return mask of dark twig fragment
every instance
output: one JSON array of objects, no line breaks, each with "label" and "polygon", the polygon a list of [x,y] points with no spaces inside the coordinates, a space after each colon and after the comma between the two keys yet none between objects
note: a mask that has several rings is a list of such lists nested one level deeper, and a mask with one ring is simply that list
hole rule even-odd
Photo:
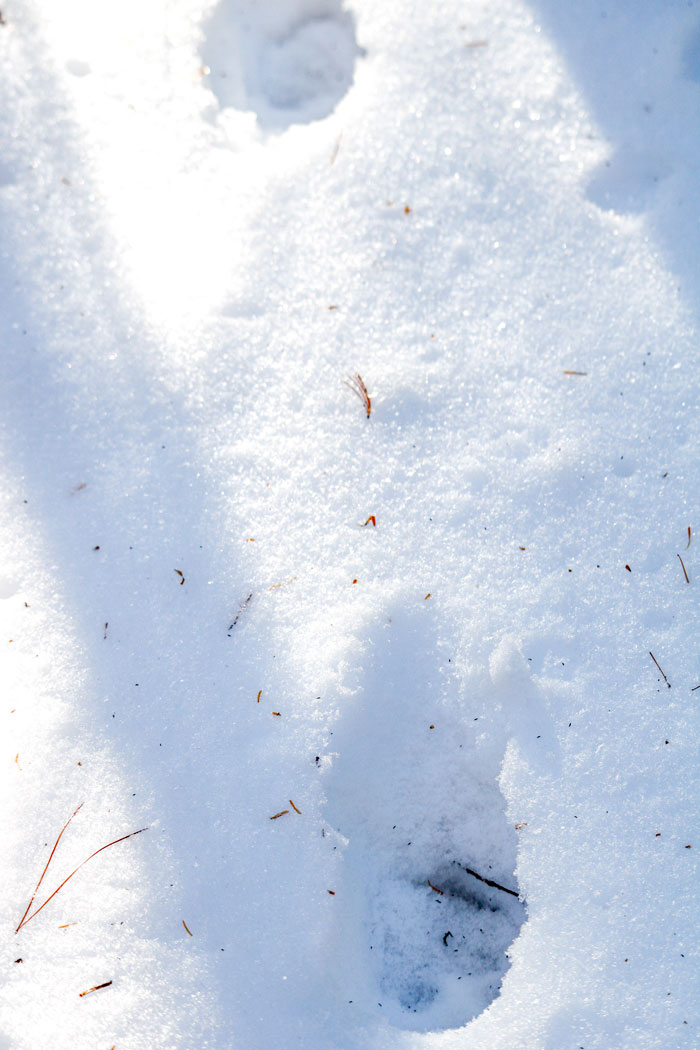
[{"label": "dark twig fragment", "polygon": [[659,664],[655,657],[651,651],[648,652],[650,656],[657,667],[661,674],[668,687],[671,688],[671,684]]},{"label": "dark twig fragment", "polygon": [[493,880],[487,878],[481,875],[474,870],[457,862],[459,867],[471,876],[491,887],[507,893],[518,898],[520,896],[518,892],[504,886]]}]

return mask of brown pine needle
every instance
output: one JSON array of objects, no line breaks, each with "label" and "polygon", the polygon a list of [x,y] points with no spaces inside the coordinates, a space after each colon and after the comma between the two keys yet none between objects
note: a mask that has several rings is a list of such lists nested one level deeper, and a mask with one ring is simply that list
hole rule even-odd
[{"label": "brown pine needle", "polygon": [[290,804],[295,811],[296,813],[301,815],[301,812],[291,799],[289,800]]},{"label": "brown pine needle", "polygon": [[686,546],[686,550],[688,549],[691,543],[691,526],[687,526],[688,538],[688,542]]},{"label": "brown pine needle", "polygon": [[182,924],[187,933],[191,936],[193,936],[193,935],[183,918],[182,923]]},{"label": "brown pine needle", "polygon": [[344,379],[344,383],[358,396],[365,406],[367,419],[371,413],[371,401],[366,386],[359,373],[356,373]]},{"label": "brown pine needle", "polygon": [[564,375],[581,376],[587,376],[587,372],[572,370],[564,370]]},{"label": "brown pine needle", "polygon": [[686,583],[690,583],[689,577],[685,566],[682,558],[680,554],[677,554],[682,567]]},{"label": "brown pine needle", "polygon": [[99,984],[79,993],[79,997],[83,997],[86,995],[103,988],[109,987],[113,983],[111,979],[109,981]]},{"label": "brown pine needle", "polygon": [[271,820],[275,820],[284,815],[289,813],[289,810],[285,809],[277,813],[269,818]]},{"label": "brown pine needle", "polygon": [[64,832],[76,814],[83,807],[82,802],[74,812],[61,830],[54,845],[49,858],[25,912],[16,929],[16,933],[40,912],[78,871],[97,855],[115,844],[130,838],[148,829],[143,828],[120,837],[112,841],[95,851],[71,872],[39,907],[29,914],[30,909]]},{"label": "brown pine needle", "polygon": [[444,891],[433,885],[431,881],[427,879],[429,887],[435,892],[441,895],[444,895]]}]

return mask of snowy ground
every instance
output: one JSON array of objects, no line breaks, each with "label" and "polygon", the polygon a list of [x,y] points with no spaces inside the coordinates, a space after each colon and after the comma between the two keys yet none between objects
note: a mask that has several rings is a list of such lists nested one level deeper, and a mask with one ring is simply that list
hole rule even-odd
[{"label": "snowy ground", "polygon": [[[302,0],[11,0],[0,23],[0,458],[0,578],[3,976],[0,1027],[2,1050],[695,1050],[700,1044],[697,769],[700,654],[697,641],[700,264],[700,10],[681,0],[613,0],[605,4]],[[34,909],[92,852],[133,830],[149,829],[98,854],[15,934],[60,829],[81,801],[38,891]],[[372,414],[342,379],[357,372],[368,386]]]}]

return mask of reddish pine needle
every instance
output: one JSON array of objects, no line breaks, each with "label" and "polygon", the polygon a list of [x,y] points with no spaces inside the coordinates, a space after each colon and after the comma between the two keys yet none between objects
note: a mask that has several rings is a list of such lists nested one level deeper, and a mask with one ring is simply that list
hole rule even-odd
[{"label": "reddish pine needle", "polygon": [[40,912],[58,893],[75,874],[92,859],[100,853],[119,842],[124,841],[148,829],[143,828],[120,837],[112,841],[95,851],[71,872],[39,907],[29,914],[32,904],[52,860],[61,838],[66,829],[74,817],[85,803],[81,803],[74,812],[61,830],[57,838],[46,865],[38,882],[31,899],[16,929],[16,933]]},{"label": "reddish pine needle", "polygon": [[275,820],[284,815],[289,813],[289,810],[285,809],[277,813],[269,818],[271,820]]},{"label": "reddish pine needle", "polygon": [[344,381],[347,386],[357,395],[364,404],[367,418],[369,418],[371,413],[371,401],[366,386],[358,372],[353,375],[347,377]]},{"label": "reddish pine needle", "polygon": [[41,875],[26,909],[15,932],[17,933],[25,923],[26,916],[30,910],[45,875],[52,860],[61,838],[63,834],[72,820],[77,814],[84,804],[82,802],[76,809],[60,831],[49,857],[45,867]]},{"label": "reddish pine needle", "polygon": [[690,583],[689,577],[685,566],[682,558],[680,554],[677,554],[682,567],[686,583]]},{"label": "reddish pine needle", "polygon": [[291,799],[289,800],[290,804],[295,811],[296,813],[301,815],[301,812]]},{"label": "reddish pine needle", "polygon": [[688,542],[686,546],[686,550],[688,549],[691,543],[691,526],[687,526],[688,538]]},{"label": "reddish pine needle", "polygon": [[183,918],[182,923],[182,924],[187,933],[191,936],[193,936],[193,935]]}]

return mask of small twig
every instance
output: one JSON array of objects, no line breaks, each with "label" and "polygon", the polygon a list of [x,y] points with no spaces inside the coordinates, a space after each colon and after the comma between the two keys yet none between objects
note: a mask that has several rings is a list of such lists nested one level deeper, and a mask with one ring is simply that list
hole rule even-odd
[{"label": "small twig", "polygon": [[355,374],[344,379],[344,383],[358,396],[365,406],[367,419],[371,413],[371,401],[366,386],[359,373]]},{"label": "small twig", "polygon": [[468,874],[487,885],[519,898],[520,894],[517,892],[504,886],[493,880],[487,878],[481,875],[474,870],[457,862],[459,867]]},{"label": "small twig", "polygon": [[677,554],[682,567],[686,582],[686,583],[690,583],[689,577],[685,566],[682,558],[680,554]]},{"label": "small twig", "polygon": [[84,997],[86,995],[103,988],[109,987],[113,983],[111,979],[109,981],[101,983],[86,990],[78,994],[80,997]]},{"label": "small twig", "polygon": [[651,651],[649,651],[649,654],[656,665],[668,687],[671,688],[671,684],[668,680],[667,677],[663,671],[655,657]]}]

